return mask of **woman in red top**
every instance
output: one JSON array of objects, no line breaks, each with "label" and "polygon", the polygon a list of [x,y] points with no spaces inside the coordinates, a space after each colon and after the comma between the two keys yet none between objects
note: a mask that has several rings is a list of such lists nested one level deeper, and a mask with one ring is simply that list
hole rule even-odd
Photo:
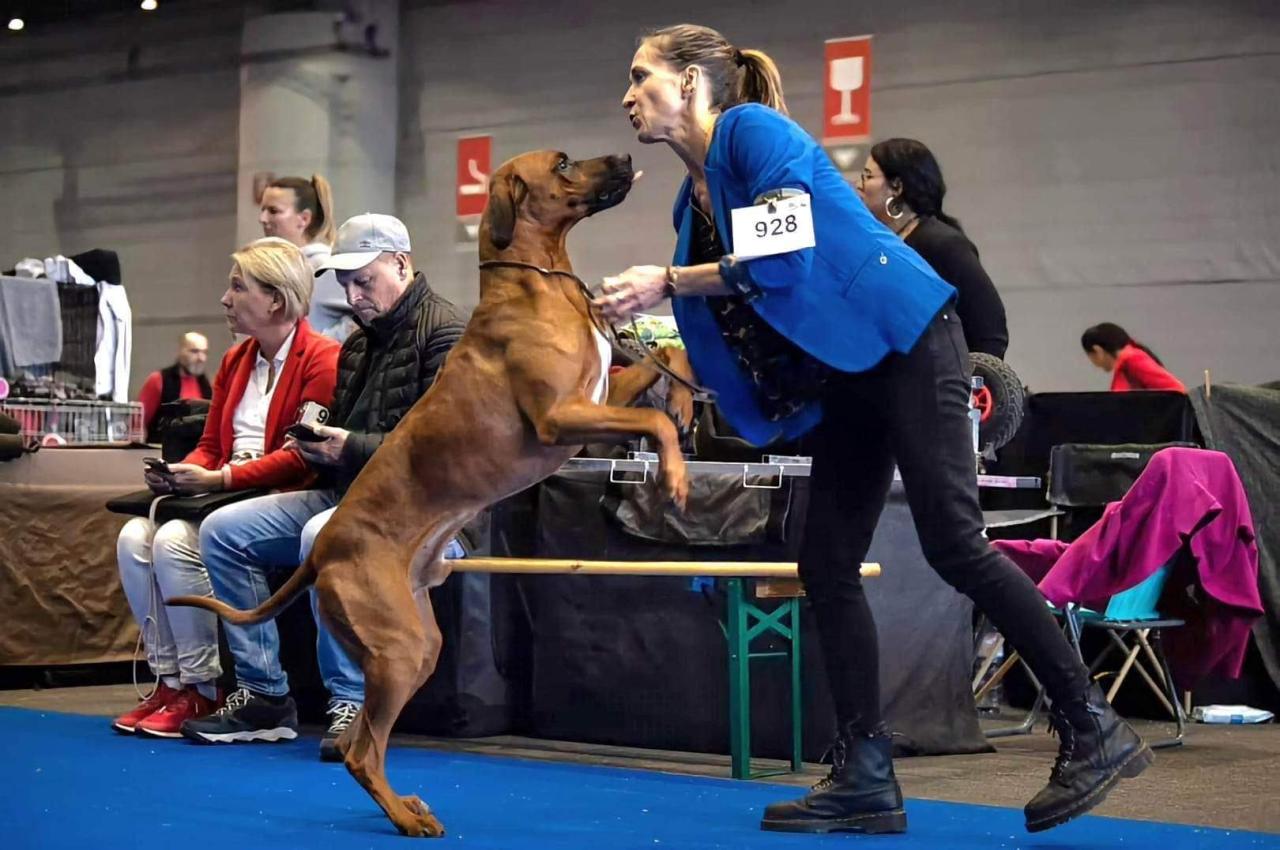
[{"label": "woman in red top", "polygon": [[[234,254],[229,286],[221,300],[231,331],[248,336],[225,355],[215,377],[210,409],[200,444],[180,463],[170,464],[168,476],[144,471],[145,483],[157,494],[190,494],[254,488],[299,489],[307,485],[312,473],[296,450],[284,448],[285,429],[294,422],[300,404],[310,401],[329,407],[334,392],[339,344],[314,333],[305,319],[312,294],[312,270],[301,250],[279,237],[256,240]],[[207,715],[217,708],[214,682],[220,673],[216,616],[197,609],[165,606],[162,600],[181,595],[214,595],[200,558],[198,524],[175,519],[160,525],[141,517],[130,520],[119,534],[117,550],[121,580],[132,611],[143,632],[150,666],[161,681],[152,696],[112,722],[117,731],[178,738],[183,720]]]},{"label": "woman in red top", "polygon": [[1133,340],[1124,329],[1112,323],[1102,323],[1087,329],[1082,335],[1081,344],[1091,363],[1102,370],[1113,373],[1111,391],[1148,390],[1174,390],[1185,393],[1185,386],[1169,371],[1149,348]]}]

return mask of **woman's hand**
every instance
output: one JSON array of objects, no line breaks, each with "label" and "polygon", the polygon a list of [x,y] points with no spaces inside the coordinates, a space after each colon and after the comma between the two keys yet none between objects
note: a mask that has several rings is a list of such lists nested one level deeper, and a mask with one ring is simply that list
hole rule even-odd
[{"label": "woman's hand", "polygon": [[148,471],[144,471],[144,480],[148,488],[157,495],[167,495],[174,492],[171,480],[164,476]]},{"label": "woman's hand", "polygon": [[194,464],[178,463],[168,465],[173,474],[172,478],[174,490],[185,495],[192,495],[222,490],[222,475],[220,470],[209,470]]},{"label": "woman's hand", "polygon": [[603,278],[602,295],[593,302],[601,311],[606,320],[612,323],[628,319],[635,313],[651,308],[664,300],[667,280],[667,269],[662,266],[633,266],[614,277]]}]

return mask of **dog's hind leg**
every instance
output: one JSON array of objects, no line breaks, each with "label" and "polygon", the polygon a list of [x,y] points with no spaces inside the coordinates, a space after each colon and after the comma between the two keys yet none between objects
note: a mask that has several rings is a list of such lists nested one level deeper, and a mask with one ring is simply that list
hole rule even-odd
[{"label": "dog's hind leg", "polygon": [[[361,594],[349,594],[341,602],[323,594],[320,605],[327,625],[352,654],[361,660],[365,678],[365,698],[363,708],[336,744],[349,772],[383,810],[403,835],[434,837],[443,835],[444,828],[417,796],[401,797],[390,787],[385,774],[387,746],[392,727],[405,705],[425,679],[423,672],[423,656],[437,657],[442,639],[432,617],[430,630],[425,628],[403,572],[395,568],[376,570],[371,563],[365,575],[396,576],[392,582],[369,581]],[[356,623],[340,609],[357,606],[363,611]],[[339,608],[339,616],[333,616],[332,608]],[[324,583],[323,574],[319,586],[322,592]]]},{"label": "dog's hind leg", "polygon": [[[414,686],[411,695],[419,690],[431,676],[436,668],[443,642],[443,638],[435,618],[428,586],[420,586],[414,590],[414,598],[418,608],[420,621],[425,637],[422,648],[422,654]],[[416,795],[402,796],[401,801],[407,808],[434,823],[439,829],[439,833],[427,833],[431,835],[443,834],[443,826],[431,815],[429,807]]]}]

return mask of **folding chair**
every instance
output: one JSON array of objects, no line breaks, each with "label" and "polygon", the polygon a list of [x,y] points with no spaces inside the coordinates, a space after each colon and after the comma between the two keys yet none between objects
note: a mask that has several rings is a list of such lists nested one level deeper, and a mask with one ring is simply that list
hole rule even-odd
[{"label": "folding chair", "polygon": [[[1167,443],[1163,444],[1061,444],[1051,448],[1046,497],[1054,513],[1051,519],[1050,536],[1057,539],[1060,531],[1059,519],[1065,515],[1069,520],[1073,511],[1099,509],[1122,498],[1156,453],[1171,446],[1195,447],[1189,443]],[[1004,647],[1002,635],[988,658],[983,659],[973,679],[974,701],[978,701],[1020,663],[1036,690],[1036,696],[1030,709],[1019,724],[985,731],[986,737],[993,738],[1030,733],[1047,700],[1044,688],[1018,653],[1012,652],[984,683],[995,652]],[[1076,607],[1069,605],[1067,610],[1052,609],[1062,620],[1067,637],[1083,660],[1080,644],[1081,624],[1089,619],[1077,619],[1070,615]],[[1176,718],[1179,725],[1178,740],[1182,737],[1183,715]],[[1164,581],[1162,577],[1155,593],[1157,598]],[[1112,601],[1120,600],[1125,594],[1117,594]],[[1112,689],[1117,690],[1121,677]],[[1154,598],[1149,608],[1154,611]],[[1158,630],[1154,641],[1159,642]],[[1137,591],[1139,586],[1125,592]],[[1179,705],[1175,696],[1173,703]]]},{"label": "folding chair", "polygon": [[[1173,565],[1166,565],[1141,583],[1112,597],[1102,614],[1070,603],[1063,609],[1051,609],[1062,621],[1069,641],[1084,662],[1080,636],[1086,629],[1103,630],[1110,642],[1089,665],[1090,676],[1096,680],[1104,663],[1118,650],[1124,659],[1107,693],[1107,701],[1113,701],[1130,672],[1137,671],[1176,723],[1176,736],[1151,743],[1152,748],[1181,746],[1185,733],[1185,711],[1178,696],[1161,638],[1164,630],[1185,625],[1184,620],[1162,617],[1155,606]],[[975,700],[979,699],[1017,664],[1021,664],[1036,688],[1036,696],[1023,721],[1016,725],[985,731],[985,737],[994,738],[1030,733],[1047,701],[1046,691],[1018,653],[1013,652],[987,681],[978,687],[985,670],[980,670],[974,680]],[[1142,659],[1144,653],[1155,673],[1148,671]],[[1186,553],[1184,548],[1175,559]]]},{"label": "folding chair", "polygon": [[[1078,636],[1084,628],[1104,631],[1110,642],[1089,666],[1090,675],[1095,678],[1104,663],[1116,651],[1124,658],[1107,693],[1107,701],[1113,701],[1129,673],[1136,670],[1171,716],[1176,725],[1176,736],[1150,743],[1153,748],[1181,746],[1185,732],[1185,712],[1177,693],[1161,639],[1164,630],[1184,626],[1184,620],[1162,617],[1156,606],[1170,572],[1179,559],[1190,557],[1185,545],[1170,562],[1139,584],[1112,597],[1102,614],[1070,604],[1064,612],[1070,630]],[[1144,654],[1154,670],[1148,673],[1142,658]]]}]

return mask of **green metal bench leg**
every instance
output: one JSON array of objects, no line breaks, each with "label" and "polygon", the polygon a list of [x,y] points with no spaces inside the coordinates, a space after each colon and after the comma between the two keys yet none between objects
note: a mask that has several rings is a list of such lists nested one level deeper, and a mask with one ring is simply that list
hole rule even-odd
[{"label": "green metal bench leg", "polygon": [[[731,773],[734,779],[749,779],[781,772],[773,771],[753,775],[751,770],[750,663],[753,657],[768,657],[782,655],[776,652],[752,653],[749,646],[753,638],[768,631],[781,635],[787,642],[791,668],[791,729],[792,733],[791,770],[795,772],[802,770],[802,695],[801,684],[802,662],[800,642],[800,599],[789,598],[773,612],[765,613],[745,600],[744,578],[732,578],[727,580],[728,600],[726,635],[728,646]],[[753,626],[750,619],[754,616],[757,621]]]},{"label": "green metal bench leg", "polygon": [[750,779],[750,661],[747,613],[744,598],[743,579],[731,577],[728,581],[727,637],[728,641],[729,673],[730,744],[732,777],[736,779]]}]

